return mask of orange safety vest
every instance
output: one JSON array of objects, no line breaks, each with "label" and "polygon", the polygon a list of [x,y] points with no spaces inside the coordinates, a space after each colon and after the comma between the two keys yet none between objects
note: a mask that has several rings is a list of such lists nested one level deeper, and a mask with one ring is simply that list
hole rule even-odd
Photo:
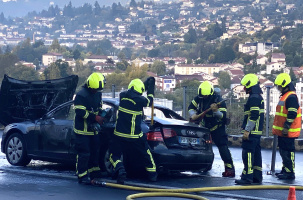
[{"label": "orange safety vest", "polygon": [[[283,127],[285,122],[287,118],[288,111],[286,108],[286,99],[292,94],[297,94],[293,91],[288,91],[290,92],[285,93],[280,99],[278,104],[276,108],[276,112],[273,125],[272,131],[274,135],[283,136],[282,133]],[[288,132],[288,137],[291,138],[299,137],[301,129],[301,120],[302,122],[301,115],[301,110],[300,105],[297,111],[297,115],[290,127],[290,128]]]}]

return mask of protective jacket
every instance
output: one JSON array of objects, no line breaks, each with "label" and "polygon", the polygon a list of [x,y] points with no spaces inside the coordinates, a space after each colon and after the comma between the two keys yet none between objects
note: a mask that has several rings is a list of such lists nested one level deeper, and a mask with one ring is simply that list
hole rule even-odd
[{"label": "protective jacket", "polygon": [[153,99],[153,94],[148,91],[147,96],[147,98],[134,91],[130,89],[130,90],[125,91],[120,93],[120,100],[119,109],[116,126],[114,132],[114,134],[120,137],[129,138],[139,138],[143,136],[143,133],[141,129],[141,125],[143,108],[152,105]]},{"label": "protective jacket", "polygon": [[78,134],[87,135],[91,135],[98,134],[98,132],[93,130],[91,125],[97,121],[95,121],[96,115],[98,115],[102,110],[102,95],[100,92],[94,93],[90,92],[88,88],[84,85],[81,90],[77,93],[74,102],[75,115],[74,126],[74,132]]},{"label": "protective jacket", "polygon": [[243,133],[245,129],[246,130],[250,132],[250,134],[257,135],[261,135],[262,133],[263,126],[264,120],[264,101],[262,95],[261,97],[262,91],[259,85],[259,84],[258,84],[251,87],[251,91],[248,99],[245,105],[244,106],[244,119],[241,128],[243,129]]},{"label": "protective jacket", "polygon": [[287,128],[288,130],[288,137],[293,138],[299,137],[301,129],[301,109],[298,103],[297,94],[293,91],[289,91],[282,95],[276,108],[276,112],[273,125],[272,131],[274,135],[283,136],[282,132],[283,128]]},{"label": "protective jacket", "polygon": [[[199,96],[197,96],[193,99],[188,108],[188,112],[189,112],[191,116],[193,114],[197,114],[197,115],[210,108],[210,104],[217,103],[223,100],[221,96],[215,93],[214,94],[209,96],[207,99],[199,98]],[[221,117],[219,118],[214,115],[217,113],[213,113],[212,110],[206,113],[202,122],[202,123],[206,128],[210,129],[211,132],[216,130],[220,127],[226,124],[226,111],[227,111],[225,102],[222,102],[220,105],[218,110],[222,113]]]}]

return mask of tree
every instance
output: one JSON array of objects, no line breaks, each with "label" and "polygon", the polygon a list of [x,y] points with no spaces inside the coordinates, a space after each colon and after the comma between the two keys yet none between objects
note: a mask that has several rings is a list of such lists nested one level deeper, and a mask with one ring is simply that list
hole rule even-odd
[{"label": "tree", "polygon": [[157,74],[158,76],[165,75],[166,71],[166,67],[164,62],[162,61],[157,60],[155,61],[154,61],[151,67],[151,71]]},{"label": "tree", "polygon": [[117,62],[116,65],[117,69],[122,70],[120,71],[125,71],[127,67],[128,66],[124,66],[126,65],[122,62]]},{"label": "tree", "polygon": [[289,76],[290,74],[291,79],[294,84],[297,82],[297,78],[294,73],[293,68],[292,67],[290,70]]},{"label": "tree", "polygon": [[23,80],[32,81],[39,80],[39,74],[33,68],[21,65],[16,65],[18,66],[11,66],[5,69],[7,75],[16,79]]},{"label": "tree", "polygon": [[80,58],[81,54],[81,52],[77,49],[76,48],[73,52],[73,58],[76,60]]},{"label": "tree", "polygon": [[130,7],[136,8],[137,6],[137,4],[135,0],[131,0],[130,5]]},{"label": "tree", "polygon": [[195,29],[191,28],[190,28],[188,32],[188,34],[187,32],[184,36],[184,42],[187,43],[196,43],[197,41],[197,35]]},{"label": "tree", "polygon": [[101,8],[97,0],[94,5],[94,10],[93,10],[95,15],[100,15],[101,13]]},{"label": "tree", "polygon": [[54,39],[52,43],[49,48],[50,51],[53,52],[60,52],[61,47],[60,46],[58,39]]},{"label": "tree", "polygon": [[219,74],[218,81],[220,88],[226,89],[230,89],[231,82],[231,78],[229,74],[227,72],[223,71],[222,70]]},{"label": "tree", "polygon": [[159,51],[160,53],[159,49],[152,49],[148,51],[148,57],[158,57],[159,55]]},{"label": "tree", "polygon": [[38,59],[36,57],[35,60],[34,59],[33,63],[36,67],[37,72],[39,69],[40,71],[40,63]]},{"label": "tree", "polygon": [[7,53],[0,55],[0,79],[2,80],[3,77],[6,72],[6,70],[7,68],[15,66],[15,64],[19,61],[17,56],[14,54],[10,53]]},{"label": "tree", "polygon": [[44,77],[47,79],[55,79],[62,78],[66,77],[70,75],[72,71],[67,62],[63,61],[60,59],[50,65],[44,72]]}]

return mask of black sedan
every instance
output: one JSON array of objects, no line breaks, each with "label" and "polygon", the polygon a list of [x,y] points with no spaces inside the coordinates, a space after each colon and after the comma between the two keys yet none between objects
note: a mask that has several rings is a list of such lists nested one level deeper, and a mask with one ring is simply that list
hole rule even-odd
[{"label": "black sedan", "polygon": [[[77,79],[77,77],[71,77],[49,81],[25,82],[5,77],[1,87],[0,97],[0,101],[5,100],[6,106],[1,108],[0,113],[0,119],[2,124],[6,125],[3,133],[1,145],[1,151],[6,154],[6,158],[10,164],[18,166],[25,166],[33,159],[61,163],[75,164],[76,154],[74,148],[74,140],[73,125],[74,113],[72,97]],[[192,170],[205,171],[211,169],[214,157],[209,131],[205,128],[190,123],[173,111],[163,106],[154,105],[154,116],[151,120],[150,108],[144,110],[144,114],[141,126],[155,160],[159,172]],[[103,98],[103,108],[109,113],[107,119],[104,124],[100,135],[101,145],[101,160],[100,167],[109,172],[111,171],[108,152],[108,144],[114,129],[119,105],[119,99]],[[128,165],[132,162],[132,154],[124,156],[124,161],[128,171]]]}]

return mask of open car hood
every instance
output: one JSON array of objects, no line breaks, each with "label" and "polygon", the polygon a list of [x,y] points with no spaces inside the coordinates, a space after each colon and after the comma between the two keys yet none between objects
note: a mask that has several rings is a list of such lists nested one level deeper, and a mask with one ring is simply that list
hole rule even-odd
[{"label": "open car hood", "polygon": [[63,103],[73,99],[74,94],[78,83],[78,76],[74,75],[64,78],[51,80],[37,81],[26,81],[14,79],[4,74],[4,78],[2,82],[0,93],[0,123],[6,126],[11,123],[20,122],[28,120],[33,120],[41,118],[45,114],[50,110]]}]

